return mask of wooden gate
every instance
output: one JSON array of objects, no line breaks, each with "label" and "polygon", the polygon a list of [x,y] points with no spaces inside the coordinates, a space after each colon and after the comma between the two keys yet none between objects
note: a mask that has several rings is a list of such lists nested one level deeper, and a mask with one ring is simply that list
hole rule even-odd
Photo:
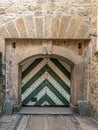
[{"label": "wooden gate", "polygon": [[65,63],[61,60],[58,60],[54,58],[40,58],[33,60],[34,59],[30,59],[22,63],[22,105],[27,106],[68,106],[70,101],[70,67]]}]

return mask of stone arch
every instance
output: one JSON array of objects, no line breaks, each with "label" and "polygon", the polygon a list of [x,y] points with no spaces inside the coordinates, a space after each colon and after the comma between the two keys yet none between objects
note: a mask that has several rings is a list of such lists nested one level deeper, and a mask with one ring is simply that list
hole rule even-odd
[{"label": "stone arch", "polygon": [[[21,51],[12,56],[12,60],[16,63],[17,63],[17,64],[26,59],[30,57],[36,55],[34,56],[39,55],[43,55],[42,46],[43,45],[35,45],[31,47],[30,45],[29,49],[24,48],[26,49],[25,50],[21,50]],[[52,50],[52,55],[56,55],[64,58],[68,60],[69,61],[71,62],[69,63],[76,64],[77,64],[82,61],[82,58],[78,55],[74,53],[74,52],[69,49],[65,48],[61,46],[59,46],[53,45]]]},{"label": "stone arch", "polygon": [[16,19],[9,21],[11,22],[4,23],[4,24],[0,26],[0,49],[3,53],[4,55],[5,47],[5,39],[10,38],[22,38],[45,39],[90,39],[90,29],[88,25],[84,24],[84,22],[78,17],[74,17],[66,16],[62,14],[60,18],[57,17],[59,16],[50,15],[48,14],[44,16],[36,17],[29,14],[27,14],[23,17],[21,16]]}]

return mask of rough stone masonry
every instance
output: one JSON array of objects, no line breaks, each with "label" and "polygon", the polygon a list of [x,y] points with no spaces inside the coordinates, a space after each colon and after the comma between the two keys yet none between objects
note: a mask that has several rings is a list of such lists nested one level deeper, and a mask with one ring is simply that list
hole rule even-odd
[{"label": "rough stone masonry", "polygon": [[[77,42],[64,42],[67,44],[61,43],[55,43],[59,46],[65,47],[77,55],[76,57],[82,58],[83,64],[83,77],[82,92],[83,90],[82,96],[82,100],[86,100],[90,102],[92,109],[92,116],[98,119],[98,59],[95,53],[97,51],[96,46],[98,43],[96,42],[97,40],[97,12],[98,4],[97,0],[44,0],[1,0],[0,3],[0,51],[2,52],[3,56],[3,63],[7,65],[8,61],[5,57],[7,53],[6,52],[6,47],[10,52],[11,46],[6,45],[10,42],[12,42],[11,39],[24,39],[63,39],[68,41],[69,40],[78,40]],[[82,56],[78,55],[78,41],[81,42],[82,39],[83,49],[83,51]],[[22,51],[21,44],[20,46],[18,43],[16,52],[18,57],[18,51],[19,53]],[[10,76],[6,76],[6,85],[8,80],[11,81]],[[12,91],[6,88],[6,94],[7,92]],[[13,51],[9,56],[10,57],[14,56],[13,55]],[[6,72],[9,73],[10,70],[7,68]],[[36,45],[40,45],[37,42]],[[11,40],[6,40],[9,39]],[[1,88],[0,91],[1,93]]]}]

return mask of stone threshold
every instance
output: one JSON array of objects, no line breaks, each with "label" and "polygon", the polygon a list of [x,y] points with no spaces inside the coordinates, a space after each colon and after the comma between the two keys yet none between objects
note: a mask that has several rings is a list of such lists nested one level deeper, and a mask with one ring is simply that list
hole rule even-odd
[{"label": "stone threshold", "polygon": [[24,115],[29,114],[30,114],[33,115],[31,114],[39,115],[43,114],[48,115],[69,115],[76,114],[72,112],[69,107],[22,107],[20,111],[19,110],[18,114],[26,114]]}]

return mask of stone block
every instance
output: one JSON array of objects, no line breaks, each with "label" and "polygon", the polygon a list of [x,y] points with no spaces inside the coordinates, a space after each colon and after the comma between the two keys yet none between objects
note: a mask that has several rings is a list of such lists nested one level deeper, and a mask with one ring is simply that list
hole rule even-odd
[{"label": "stone block", "polygon": [[19,18],[18,20],[17,18],[16,25],[16,26],[21,36],[21,38],[27,38],[27,35],[25,26],[23,18]]},{"label": "stone block", "polygon": [[35,32],[34,19],[32,15],[31,16],[27,16],[23,19],[25,19],[26,28],[28,37],[33,38],[35,38]]},{"label": "stone block", "polygon": [[77,31],[77,35],[74,37],[77,39],[87,39],[85,38],[89,39],[90,37],[90,33],[89,35],[90,31],[90,27],[82,23],[81,24],[79,30]]},{"label": "stone block", "polygon": [[52,22],[51,25],[52,23],[51,28],[52,34],[52,38],[58,38],[59,32],[60,23],[59,19],[55,18],[52,18]]},{"label": "stone block", "polygon": [[0,14],[5,14],[6,13],[4,8],[0,8]]},{"label": "stone block", "polygon": [[5,26],[1,26],[0,29],[0,35],[2,40],[5,40],[5,38],[9,38],[10,37]]},{"label": "stone block", "polygon": [[43,17],[41,18],[35,18],[35,23],[36,29],[35,27],[36,31],[36,37],[38,38],[42,38],[43,36]]},{"label": "stone block", "polygon": [[79,112],[81,116],[89,116],[87,117],[91,116],[91,109],[89,104],[88,101],[84,100],[79,100],[78,103]]},{"label": "stone block", "polygon": [[16,29],[14,22],[11,22],[6,24],[7,29],[10,34],[11,38],[19,38],[19,35]]},{"label": "stone block", "polygon": [[46,0],[36,0],[37,3],[46,3],[48,1]]},{"label": "stone block", "polygon": [[[71,22],[68,30],[66,34],[66,38],[69,39],[71,38],[72,40],[75,36],[75,35],[77,32],[80,26],[80,22],[81,23],[79,18],[74,17],[74,18],[71,19]],[[70,22],[70,21],[69,20],[69,22]]]},{"label": "stone block", "polygon": [[51,15],[46,15],[44,18],[44,22],[43,26],[44,30],[44,38],[50,38],[51,36]]},{"label": "stone block", "polygon": [[14,102],[11,100],[6,100],[4,104],[3,110],[3,114],[7,115],[11,115],[13,112],[14,106]]},{"label": "stone block", "polygon": [[61,23],[59,35],[60,38],[64,38],[66,34],[66,31],[70,22],[70,17],[62,16],[61,21]]}]

